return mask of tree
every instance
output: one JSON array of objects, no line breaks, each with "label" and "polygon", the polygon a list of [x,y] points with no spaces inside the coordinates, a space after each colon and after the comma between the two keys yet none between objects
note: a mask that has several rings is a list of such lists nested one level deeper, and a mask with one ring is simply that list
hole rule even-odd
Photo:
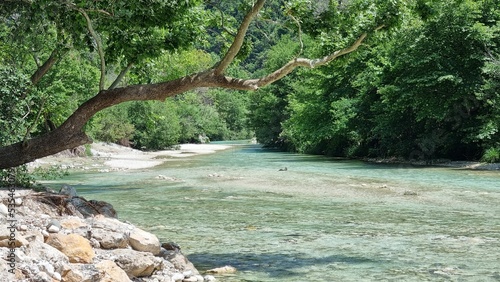
[{"label": "tree", "polygon": [[[69,1],[35,0],[31,1],[5,1],[0,8],[0,12],[2,24],[19,35],[24,33],[33,34],[35,26],[43,28],[43,32],[51,34],[52,44],[45,44],[42,49],[53,48],[51,52],[44,52],[45,62],[37,66],[31,78],[32,85],[36,85],[69,50],[92,50],[100,72],[98,93],[84,102],[61,124],[53,130],[31,138],[26,134],[22,141],[0,147],[0,169],[18,166],[58,152],[92,142],[84,130],[86,124],[96,113],[111,106],[130,101],[164,100],[169,97],[201,87],[217,87],[230,89],[255,91],[282,78],[298,67],[313,68],[327,64],[339,57],[355,51],[367,37],[367,32],[375,30],[387,13],[374,13],[374,5],[368,5],[368,14],[373,15],[369,19],[363,18],[365,25],[355,30],[357,37],[350,33],[342,43],[342,47],[331,49],[329,54],[316,59],[300,58],[299,54],[279,68],[258,78],[236,78],[226,75],[228,68],[233,62],[244,44],[245,36],[252,22],[264,5],[264,0],[255,1],[243,18],[231,44],[218,63],[211,68],[175,79],[163,82],[116,87],[123,76],[132,66],[148,58],[159,56],[162,52],[187,46],[203,35],[203,23],[207,16],[202,6],[202,1],[145,1],[126,0],[109,2],[105,1],[80,1],[75,4]],[[122,70],[110,87],[106,87],[106,78],[107,70],[111,64],[122,66]],[[323,11],[316,10],[315,14],[305,13],[309,1],[292,1],[298,3],[297,14],[302,14],[310,20],[315,17],[321,16]]]}]

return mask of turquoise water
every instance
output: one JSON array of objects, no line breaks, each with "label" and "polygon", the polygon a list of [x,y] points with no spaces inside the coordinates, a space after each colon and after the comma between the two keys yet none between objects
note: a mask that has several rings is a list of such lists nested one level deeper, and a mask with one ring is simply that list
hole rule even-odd
[{"label": "turquoise water", "polygon": [[[241,145],[219,153],[182,159],[170,159],[166,164],[153,169],[123,172],[74,174],[61,181],[75,186],[80,194],[90,199],[98,199],[112,203],[120,217],[153,232],[163,241],[176,241],[195,265],[202,270],[229,264],[239,269],[238,274],[216,277],[222,281],[500,281],[500,171],[473,171],[444,168],[421,168],[398,165],[390,166],[262,150],[258,145]],[[181,181],[157,180],[158,175],[173,177]],[[277,171],[286,166],[288,171]]]}]

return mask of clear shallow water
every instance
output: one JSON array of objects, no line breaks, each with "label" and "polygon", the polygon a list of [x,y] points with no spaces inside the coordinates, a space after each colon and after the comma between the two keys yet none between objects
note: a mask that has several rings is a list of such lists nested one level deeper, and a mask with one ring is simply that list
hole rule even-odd
[{"label": "clear shallow water", "polygon": [[[171,160],[161,167],[139,171],[87,174],[74,174],[61,181],[75,186],[80,194],[88,198],[108,201],[114,205],[120,217],[153,232],[163,241],[174,241],[181,245],[183,251],[200,270],[231,264],[240,270],[236,275],[217,277],[221,281],[500,281],[500,172],[469,171],[440,168],[421,168],[367,164],[362,162],[337,160],[321,157],[282,153],[262,150],[256,145],[245,145],[211,155]],[[181,179],[181,183],[154,178],[160,174]],[[284,167],[289,168],[284,173],[277,170]]]}]

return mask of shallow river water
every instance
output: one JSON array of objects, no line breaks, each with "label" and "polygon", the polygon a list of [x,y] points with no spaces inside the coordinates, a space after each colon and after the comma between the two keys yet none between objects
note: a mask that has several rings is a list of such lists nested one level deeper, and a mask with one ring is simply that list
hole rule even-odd
[{"label": "shallow river water", "polygon": [[[162,166],[146,170],[122,172],[73,174],[61,181],[75,186],[80,194],[86,198],[108,201],[115,207],[120,217],[156,234],[162,242],[175,241],[192,262],[201,270],[232,264],[239,270],[237,274],[217,277],[221,281],[500,281],[500,172],[369,164],[357,161],[334,160],[330,158],[266,151],[255,145],[239,145],[225,151],[209,155],[178,159],[170,159]],[[157,179],[158,175],[173,177],[179,181]],[[286,166],[288,171],[278,171]]]}]

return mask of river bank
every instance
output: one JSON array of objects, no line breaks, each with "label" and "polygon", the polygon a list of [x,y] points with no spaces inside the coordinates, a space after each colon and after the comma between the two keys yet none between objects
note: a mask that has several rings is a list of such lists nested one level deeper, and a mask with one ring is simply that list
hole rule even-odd
[{"label": "river bank", "polygon": [[230,145],[206,144],[184,144],[178,145],[178,148],[172,150],[150,151],[142,151],[127,147],[111,143],[95,142],[86,149],[82,146],[80,150],[65,151],[55,155],[42,158],[30,164],[30,168],[56,166],[65,169],[69,169],[106,172],[112,171],[145,169],[160,165],[172,159],[191,157],[197,155],[201,155],[214,153],[218,151],[225,150],[231,147]]},{"label": "river bank", "polygon": [[[13,188],[9,190],[0,190],[0,255],[8,263],[0,265],[1,276],[7,279],[1,281],[109,281],[149,281],[162,282],[185,281],[215,281],[215,277],[208,275],[203,277],[182,253],[178,244],[167,242],[160,242],[158,237],[126,221],[118,220],[112,206],[102,201],[88,201],[76,195],[76,190],[69,186],[63,186],[60,192],[54,192],[61,187],[52,186],[48,191],[38,192],[29,189]],[[77,150],[67,151],[35,161],[29,165],[30,169],[53,167],[75,171],[104,172],[148,169],[174,159],[212,153],[230,148],[228,145],[184,144],[175,150],[145,152],[114,144],[98,142],[91,145],[86,153],[83,147]]]},{"label": "river bank", "polygon": [[116,219],[113,207],[105,202],[97,201],[89,201],[77,196],[74,188],[64,185],[59,193],[34,192],[28,189],[13,189],[0,191],[0,255],[6,263],[0,263],[1,281],[37,281],[46,282],[63,281],[68,282],[91,281],[112,282],[143,281],[165,282],[180,281],[216,281],[213,276],[202,276],[183,254],[177,244],[168,242],[160,242],[156,236],[128,222]]}]

